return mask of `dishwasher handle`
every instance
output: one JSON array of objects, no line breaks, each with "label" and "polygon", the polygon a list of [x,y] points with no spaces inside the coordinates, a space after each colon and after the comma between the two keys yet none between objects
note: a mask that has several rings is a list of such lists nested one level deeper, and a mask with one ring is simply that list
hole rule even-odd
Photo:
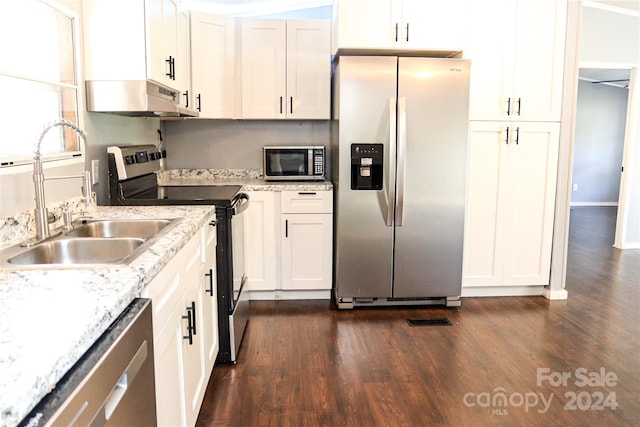
[{"label": "dishwasher handle", "polygon": [[125,370],[120,377],[118,381],[90,424],[91,427],[100,427],[105,426],[108,421],[129,389],[129,385],[134,381],[136,376],[142,367],[149,354],[147,341],[145,339]]}]

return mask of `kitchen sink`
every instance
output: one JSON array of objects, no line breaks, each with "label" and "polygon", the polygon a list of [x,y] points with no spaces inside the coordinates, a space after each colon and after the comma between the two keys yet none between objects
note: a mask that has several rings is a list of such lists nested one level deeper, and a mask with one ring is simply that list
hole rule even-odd
[{"label": "kitchen sink", "polygon": [[147,239],[155,235],[171,224],[173,220],[161,219],[136,219],[134,220],[87,220],[70,231],[65,233],[66,237],[99,238],[116,238],[129,237]]},{"label": "kitchen sink", "polygon": [[128,264],[146,248],[180,222],[180,219],[87,219],[81,221],[70,230],[62,231],[58,229],[53,237],[31,246],[17,245],[0,250],[0,269],[54,269],[114,267]]},{"label": "kitchen sink", "polygon": [[87,265],[116,264],[120,263],[144,243],[144,239],[136,238],[61,238],[61,239],[44,242],[8,259],[8,263],[16,265]]}]

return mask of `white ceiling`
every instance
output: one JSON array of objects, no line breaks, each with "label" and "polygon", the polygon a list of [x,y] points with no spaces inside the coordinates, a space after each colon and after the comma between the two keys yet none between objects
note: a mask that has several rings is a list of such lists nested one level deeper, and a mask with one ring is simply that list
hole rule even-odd
[{"label": "white ceiling", "polygon": [[585,0],[584,4],[588,5],[590,3],[597,3],[611,7],[615,8],[626,9],[630,11],[634,11],[640,13],[640,0]]}]

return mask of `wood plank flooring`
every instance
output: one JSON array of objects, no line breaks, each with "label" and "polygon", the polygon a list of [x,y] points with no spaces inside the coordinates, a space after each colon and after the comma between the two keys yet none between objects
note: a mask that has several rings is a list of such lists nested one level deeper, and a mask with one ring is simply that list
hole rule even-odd
[{"label": "wood plank flooring", "polygon": [[[621,251],[612,247],[616,208],[578,208],[572,209],[567,287],[569,295],[568,301],[549,301],[541,297],[464,298],[461,308],[387,308],[338,311],[329,301],[292,301],[252,302],[252,315],[236,365],[215,366],[198,420],[197,426],[615,426],[640,426],[640,250]],[[406,318],[449,317],[453,326],[409,327]],[[608,385],[583,385],[581,368],[594,378],[603,369],[608,376]],[[548,378],[554,380],[569,372],[566,385],[538,378],[538,369],[548,369]]]}]

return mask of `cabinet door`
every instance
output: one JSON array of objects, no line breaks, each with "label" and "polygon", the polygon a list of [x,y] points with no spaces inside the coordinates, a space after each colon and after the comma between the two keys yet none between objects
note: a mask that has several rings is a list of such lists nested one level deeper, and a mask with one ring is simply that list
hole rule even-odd
[{"label": "cabinet door", "polygon": [[277,283],[276,232],[275,234],[276,219],[275,192],[267,191],[253,191],[248,193],[250,200],[249,207],[245,213],[246,258],[245,265],[248,279],[247,286],[250,291],[271,291],[276,289]]},{"label": "cabinet door", "polygon": [[393,0],[340,0],[334,5],[337,9],[336,49],[363,49],[392,48],[396,38],[396,32],[400,24],[397,20],[392,22],[392,17],[396,16]]},{"label": "cabinet door", "polygon": [[282,264],[282,290],[319,290],[332,289],[332,214],[287,214],[282,216],[283,225]]},{"label": "cabinet door", "polygon": [[203,305],[204,298],[205,282],[204,270],[202,261],[203,257],[202,237],[195,237],[185,246],[189,251],[185,255],[184,273],[181,279],[181,284],[186,290],[183,301],[184,315],[189,318],[184,322],[191,325],[191,333],[185,329],[185,336],[191,335],[191,340],[183,340],[182,345],[185,399],[186,407],[186,416],[187,426],[195,425],[207,381],[205,365],[205,353]]},{"label": "cabinet door", "polygon": [[[203,301],[202,294],[204,293],[203,280],[199,280],[198,286],[190,288],[185,295],[183,304],[184,316],[191,316],[192,336],[191,341],[185,339],[182,342],[183,370],[184,375],[185,407],[186,412],[185,416],[187,425],[191,426],[195,424],[206,386],[207,380],[204,362],[203,305]],[[188,325],[188,319],[184,321],[184,336],[188,336],[189,332],[186,328]]]},{"label": "cabinet door", "polygon": [[[179,7],[176,0],[145,0],[145,7],[147,31],[147,75],[150,79],[174,89],[178,89],[176,80],[172,77],[175,66],[178,47],[178,26]],[[172,60],[175,65],[170,65]]]},{"label": "cabinet door", "polygon": [[468,181],[463,270],[463,286],[523,286],[548,284],[551,255],[559,134],[559,123],[499,122],[471,122],[469,142]]},{"label": "cabinet door", "polygon": [[235,23],[233,19],[195,11],[191,15],[191,29],[192,69],[194,100],[194,104],[200,111],[199,118],[235,118],[236,99],[235,60]]},{"label": "cabinet door", "polygon": [[202,327],[203,333],[203,345],[205,360],[205,371],[208,376],[214,365],[218,353],[219,347],[217,304],[217,286],[216,263],[216,227],[210,225],[204,227],[202,231],[203,243],[203,255],[204,291],[202,295],[203,303],[203,323]]},{"label": "cabinet door", "polygon": [[504,194],[503,183],[508,181],[507,172],[508,141],[506,137],[506,129],[509,123],[491,122],[470,122],[469,133],[469,151],[467,167],[467,186],[462,286],[466,287],[475,286],[494,286],[501,285],[503,276],[504,232],[504,224],[508,219],[503,216]]},{"label": "cabinet door", "polygon": [[516,1],[510,0],[488,0],[480,2],[471,0],[467,3],[468,13],[464,57],[471,60],[470,99],[470,120],[507,120],[510,116],[510,104],[515,101],[512,94],[513,82],[513,58],[515,31]]},{"label": "cabinet door", "polygon": [[513,123],[511,129],[511,142],[509,146],[507,191],[508,204],[505,213],[506,219],[509,223],[508,233],[504,236],[508,241],[504,264],[504,285],[547,285],[549,281],[556,185],[559,136],[559,123]]},{"label": "cabinet door", "polygon": [[401,0],[402,17],[398,32],[398,42],[402,47],[410,49],[457,50],[462,50],[464,45],[465,23],[465,0]]},{"label": "cabinet door", "polygon": [[154,359],[157,421],[159,426],[174,426],[185,425],[184,412],[185,405],[183,376],[182,371],[183,362],[182,358],[183,326],[181,317],[183,313],[182,304],[177,304],[169,315],[169,319],[159,333],[154,334]]},{"label": "cabinet door", "polygon": [[285,86],[286,58],[285,54],[286,32],[286,25],[284,20],[255,20],[243,20],[241,33],[242,43],[242,118],[257,119],[272,119],[285,117],[286,105],[286,90]]},{"label": "cabinet door", "polygon": [[286,117],[292,119],[329,119],[330,111],[330,83],[331,79],[330,70],[330,21],[316,20],[288,20],[286,29],[287,41],[287,56]]},{"label": "cabinet door", "polygon": [[516,34],[513,95],[514,102],[512,114],[514,119],[530,121],[560,121],[564,55],[564,47],[567,5],[565,0],[546,0],[534,1],[520,0],[518,4]]},{"label": "cabinet door", "polygon": [[190,31],[190,18],[188,8],[180,7],[178,18],[178,26],[176,70],[176,84],[180,93],[179,98],[180,105],[187,108],[194,108],[194,99],[192,93],[191,64],[191,56],[190,39],[189,35]]},{"label": "cabinet door", "polygon": [[561,103],[567,2],[563,0],[545,0],[532,2],[525,0],[489,0],[481,2],[468,1],[467,33],[464,56],[472,61],[470,101],[470,120],[481,120],[559,121]]}]

